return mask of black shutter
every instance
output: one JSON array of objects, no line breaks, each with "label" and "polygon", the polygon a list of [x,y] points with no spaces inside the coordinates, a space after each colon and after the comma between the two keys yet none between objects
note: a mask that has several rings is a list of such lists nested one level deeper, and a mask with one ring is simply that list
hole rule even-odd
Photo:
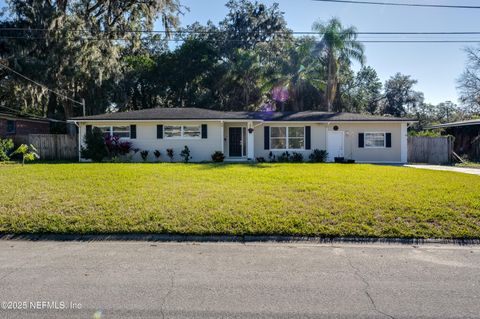
[{"label": "black shutter", "polygon": [[311,126],[306,126],[305,129],[305,148],[306,150],[310,150],[311,148]]},{"label": "black shutter", "polygon": [[359,133],[358,147],[360,148],[364,148],[364,133]]},{"label": "black shutter", "polygon": [[130,138],[132,139],[136,139],[137,135],[136,129],[136,125],[130,125]]},{"label": "black shutter", "polygon": [[269,126],[265,126],[264,129],[264,148],[265,150],[269,150],[270,148],[270,128]]},{"label": "black shutter", "polygon": [[92,125],[87,125],[86,128],[86,134],[88,135],[92,134]]},{"label": "black shutter", "polygon": [[157,125],[157,139],[163,139],[163,125]]},{"label": "black shutter", "polygon": [[208,137],[208,129],[207,124],[202,124],[201,127],[201,138],[203,139],[207,139]]},{"label": "black shutter", "polygon": [[392,146],[392,138],[391,133],[386,133],[386,146],[387,148],[391,148]]}]

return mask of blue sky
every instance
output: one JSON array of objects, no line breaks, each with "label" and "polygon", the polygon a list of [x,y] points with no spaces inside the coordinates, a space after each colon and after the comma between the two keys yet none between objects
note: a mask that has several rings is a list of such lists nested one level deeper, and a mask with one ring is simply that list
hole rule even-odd
[{"label": "blue sky", "polygon": [[[285,15],[289,27],[295,31],[310,31],[312,23],[317,19],[326,20],[334,16],[340,18],[345,25],[355,25],[359,31],[433,31],[480,31],[478,21],[480,10],[464,10],[420,8],[392,7],[326,3],[309,0],[263,0],[262,3],[271,4],[277,1]],[[437,103],[447,100],[457,102],[456,80],[462,72],[465,66],[465,54],[462,49],[468,44],[447,43],[443,44],[366,44],[367,64],[375,68],[383,82],[396,72],[408,74],[419,81],[416,89],[424,92],[426,101],[432,103]],[[181,0],[190,10],[181,19],[183,27],[196,21],[206,23],[209,19],[216,23],[225,16],[227,11],[224,5],[227,0]],[[478,5],[478,0],[402,0],[402,2],[423,3]]]}]

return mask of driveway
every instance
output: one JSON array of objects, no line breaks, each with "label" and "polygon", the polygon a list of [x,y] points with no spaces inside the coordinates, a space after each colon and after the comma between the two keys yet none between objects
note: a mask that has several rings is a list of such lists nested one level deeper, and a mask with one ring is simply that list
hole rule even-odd
[{"label": "driveway", "polygon": [[421,169],[436,170],[445,171],[449,171],[468,174],[479,175],[480,175],[480,169],[474,168],[467,168],[450,166],[432,165],[409,164],[403,166],[408,167]]},{"label": "driveway", "polygon": [[0,318],[263,318],[480,318],[480,246],[422,246],[365,244],[333,245],[274,243],[251,244],[227,243],[86,242],[35,242],[2,240],[0,244],[0,296],[3,308],[21,307],[26,309],[0,310]]}]

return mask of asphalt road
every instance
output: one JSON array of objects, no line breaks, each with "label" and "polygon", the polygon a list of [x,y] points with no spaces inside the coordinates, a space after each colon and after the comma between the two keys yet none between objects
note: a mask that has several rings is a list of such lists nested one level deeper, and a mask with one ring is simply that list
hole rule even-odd
[{"label": "asphalt road", "polygon": [[362,245],[267,244],[213,243],[95,242],[37,242],[0,240],[0,300],[2,308],[23,308],[27,309],[0,309],[0,318],[253,318],[480,318],[480,246],[448,246]]}]

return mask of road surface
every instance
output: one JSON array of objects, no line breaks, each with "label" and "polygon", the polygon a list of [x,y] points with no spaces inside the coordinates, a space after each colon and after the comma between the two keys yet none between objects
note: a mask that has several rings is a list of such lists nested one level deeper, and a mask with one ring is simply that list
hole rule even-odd
[{"label": "road surface", "polygon": [[235,243],[200,243],[116,242],[41,242],[0,240],[0,318],[224,318],[480,318],[480,246],[433,245],[341,244]]}]

